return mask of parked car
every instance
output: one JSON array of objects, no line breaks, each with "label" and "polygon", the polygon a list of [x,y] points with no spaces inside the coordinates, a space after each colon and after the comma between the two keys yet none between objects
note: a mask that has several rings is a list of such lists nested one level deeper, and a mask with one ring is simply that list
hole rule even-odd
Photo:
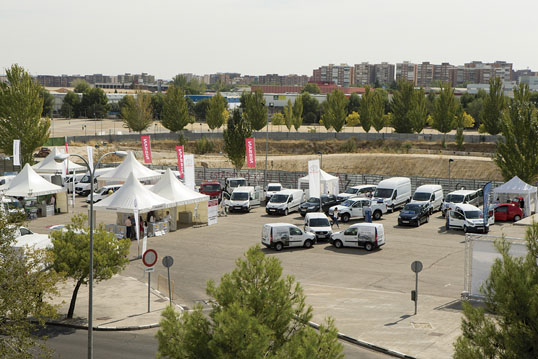
[{"label": "parked car", "polygon": [[428,204],[430,215],[434,212],[440,210],[443,202],[443,190],[441,185],[437,185],[423,185],[418,187],[415,192],[410,203]]},{"label": "parked car", "polygon": [[333,232],[332,231],[331,223],[325,214],[317,212],[312,212],[314,213],[309,213],[305,215],[304,230],[308,232],[312,233],[316,235],[316,240],[323,239],[329,239]]},{"label": "parked car", "polygon": [[381,218],[382,214],[387,213],[387,207],[385,203],[381,202],[382,203],[365,198],[358,197],[349,199],[343,202],[339,205],[334,206],[329,209],[329,216],[333,217],[335,208],[337,208],[342,222],[347,222],[353,218],[365,218],[365,211],[368,207],[371,211],[372,217],[374,220],[378,220]]},{"label": "parked car", "polygon": [[269,224],[264,224],[262,231],[262,238],[261,243],[268,248],[273,248],[277,251],[279,251],[286,247],[300,247],[311,248],[315,241],[316,237],[314,234],[303,231],[295,225],[286,223],[273,223]]},{"label": "parked car", "polygon": [[[306,202],[302,203],[299,207],[299,213],[304,217],[307,213],[314,212],[320,212],[320,198],[316,197],[310,197]],[[328,213],[329,209],[330,208],[338,204],[336,196],[331,194],[327,195],[321,195],[321,204],[323,213]]]},{"label": "parked car", "polygon": [[221,184],[217,181],[206,181],[201,183],[199,191],[201,193],[210,196],[210,199],[216,199],[220,202],[222,198],[222,189]]},{"label": "parked car", "polygon": [[445,198],[441,209],[443,217],[447,215],[445,214],[452,209],[458,204],[469,204],[474,206],[478,206],[482,204],[483,200],[482,195],[482,188],[477,190],[460,190],[454,191],[448,194]]},{"label": "parked car", "polygon": [[388,179],[380,181],[377,186],[376,192],[374,194],[375,199],[379,202],[384,202],[392,213],[397,207],[402,207],[411,200],[411,182],[409,178],[405,177],[393,177]]},{"label": "parked car", "polygon": [[38,152],[34,154],[34,157],[47,157],[51,152],[50,148],[46,147],[41,147]]},{"label": "parked car", "polygon": [[304,202],[304,192],[299,189],[288,189],[278,192],[272,196],[271,200],[267,203],[266,208],[266,214],[280,214],[287,215],[292,212],[298,210],[300,205]]},{"label": "parked car", "polygon": [[337,199],[339,203],[347,199],[355,197],[372,197],[378,187],[375,185],[358,185],[356,186],[348,187],[345,192],[338,194]]},{"label": "parked car", "polygon": [[469,232],[488,233],[490,224],[491,226],[494,222],[494,215],[488,216],[488,220],[484,221],[482,210],[470,204],[457,204],[454,208],[448,212],[449,217],[448,220],[448,225],[450,229],[462,229],[465,233]]},{"label": "parked car", "polygon": [[[118,190],[122,185],[117,184],[119,185],[109,185],[101,187],[101,188],[94,192],[93,197],[93,203],[96,203],[102,200]],[[91,198],[89,194],[86,201],[87,203],[91,203]]]},{"label": "parked car", "polygon": [[496,206],[494,210],[495,221],[512,221],[516,222],[523,218],[523,212],[521,208],[517,205],[513,203],[501,203]]},{"label": "parked car", "polygon": [[267,203],[275,193],[279,192],[283,190],[283,186],[279,183],[269,183],[267,186],[266,190],[265,201]]},{"label": "parked car", "polygon": [[331,235],[330,243],[336,248],[347,247],[356,247],[365,248],[368,252],[385,244],[384,229],[383,225],[378,223],[358,223],[360,224],[355,224],[343,231],[337,232]]},{"label": "parked car", "polygon": [[398,220],[398,225],[411,225],[420,226],[420,224],[429,222],[430,211],[430,207],[429,203],[410,203],[405,205],[399,215]]},{"label": "parked car", "polygon": [[229,208],[229,212],[242,211],[246,212],[250,212],[251,208],[255,207],[260,205],[262,192],[260,187],[256,188],[252,186],[241,186],[234,189],[227,204],[228,204]]}]

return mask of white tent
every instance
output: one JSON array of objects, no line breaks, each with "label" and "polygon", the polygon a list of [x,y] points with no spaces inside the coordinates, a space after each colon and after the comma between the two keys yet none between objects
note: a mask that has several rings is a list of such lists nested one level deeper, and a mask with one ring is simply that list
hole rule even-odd
[{"label": "white tent", "polygon": [[171,170],[167,169],[165,173],[157,183],[151,187],[151,191],[162,197],[166,198],[174,202],[178,205],[190,204],[209,200],[209,196],[197,192],[190,189],[174,176]]},{"label": "white tent", "polygon": [[[60,152],[55,146],[50,154],[42,161],[31,167],[38,173],[44,173],[61,174],[66,170],[64,162],[57,163],[54,159],[56,155],[60,154]],[[68,159],[68,163],[67,164],[69,172],[75,171],[80,173],[87,171],[86,167],[77,164]]]},{"label": "white tent", "polygon": [[66,191],[66,189],[49,182],[36,173],[29,164],[26,164],[23,169],[9,184],[4,194],[7,196],[16,197],[33,197],[57,193]]},{"label": "white tent", "polygon": [[492,192],[496,195],[501,194],[517,195],[524,198],[524,217],[531,215],[531,203],[533,204],[534,212],[537,213],[538,200],[537,193],[537,187],[532,186],[522,181],[519,177],[515,176],[512,179],[500,186],[495,188]]},{"label": "white tent", "polygon": [[99,179],[101,181],[126,181],[128,177],[132,174],[138,181],[142,181],[156,179],[160,178],[161,174],[146,167],[136,160],[133,152],[129,152],[127,157],[118,167],[111,171],[107,173],[100,176]]},{"label": "white tent", "polygon": [[[320,169],[320,194],[332,194],[337,195],[339,192],[339,178],[331,175]],[[303,177],[298,180],[298,188],[301,188],[301,184],[309,185],[309,175]]]}]

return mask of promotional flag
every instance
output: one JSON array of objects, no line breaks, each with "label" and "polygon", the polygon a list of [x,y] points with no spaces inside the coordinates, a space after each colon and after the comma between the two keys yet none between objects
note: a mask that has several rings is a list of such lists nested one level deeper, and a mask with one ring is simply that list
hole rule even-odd
[{"label": "promotional flag", "polygon": [[320,165],[319,160],[309,160],[308,163],[309,188],[309,197],[315,197],[320,198]]},{"label": "promotional flag", "polygon": [[185,185],[192,190],[196,189],[195,188],[195,174],[194,161],[194,157],[193,153],[188,155],[184,155],[184,171]]},{"label": "promotional flag", "polygon": [[492,186],[492,182],[488,182],[483,188],[483,211],[484,225],[487,226],[488,224],[489,202],[490,192],[491,192]]},{"label": "promotional flag", "polygon": [[18,139],[14,140],[13,141],[13,165],[16,166],[20,166],[20,140]]},{"label": "promotional flag", "polygon": [[141,136],[142,148],[144,160],[144,163],[149,164],[147,163],[152,163],[151,155],[151,151],[150,136]]},{"label": "promotional flag", "polygon": [[247,167],[255,167],[255,142],[254,138],[245,138],[246,149]]},{"label": "promotional flag", "polygon": [[86,149],[87,149],[88,163],[90,170],[93,171],[93,147],[91,146],[87,146]]},{"label": "promotional flag", "polygon": [[176,151],[178,163],[178,168],[179,176],[180,178],[184,178],[185,169],[184,168],[184,152],[183,145],[176,145]]}]

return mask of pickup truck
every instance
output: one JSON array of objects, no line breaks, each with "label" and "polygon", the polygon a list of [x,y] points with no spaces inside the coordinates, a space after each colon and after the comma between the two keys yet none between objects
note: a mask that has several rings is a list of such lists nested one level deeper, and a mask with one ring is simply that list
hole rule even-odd
[{"label": "pickup truck", "polygon": [[371,208],[372,218],[375,220],[379,220],[383,214],[387,213],[387,207],[385,203],[380,203],[371,200],[367,198],[359,198],[354,198],[348,199],[343,202],[339,205],[334,206],[329,209],[329,216],[333,217],[334,210],[337,208],[338,210],[338,214],[342,222],[347,222],[353,218],[365,218],[365,208]]}]

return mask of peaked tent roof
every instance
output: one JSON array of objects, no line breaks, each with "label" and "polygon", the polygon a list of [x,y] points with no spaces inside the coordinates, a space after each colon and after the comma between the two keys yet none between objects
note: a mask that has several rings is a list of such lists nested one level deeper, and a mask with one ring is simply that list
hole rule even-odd
[{"label": "peaked tent roof", "polygon": [[[55,147],[54,147],[50,154],[42,161],[31,167],[38,173],[62,173],[64,170],[64,164],[61,162],[59,163],[54,160],[55,156],[61,152]],[[73,172],[73,170],[79,172],[83,172],[87,171],[86,167],[77,164],[68,159],[68,168],[69,172]]]},{"label": "peaked tent roof", "polygon": [[[320,181],[328,181],[338,179],[338,177],[334,176],[331,175],[320,169]],[[299,181],[304,182],[309,180],[309,176],[308,175],[299,179]]]},{"label": "peaked tent roof", "polygon": [[127,158],[116,168],[108,173],[104,174],[99,177],[100,180],[109,181],[126,181],[129,176],[133,174],[136,179],[140,181],[155,179],[161,177],[161,174],[146,167],[136,160],[133,152],[132,151],[128,153]]},{"label": "peaked tent roof", "polygon": [[132,173],[131,173],[122,187],[117,191],[93,206],[95,210],[105,210],[126,213],[132,213],[136,208],[140,213],[148,212],[152,210],[174,207],[175,203],[152,192],[138,181]]},{"label": "peaked tent roof", "polygon": [[523,181],[517,176],[515,176],[509,181],[494,189],[494,193],[522,194],[535,193],[537,192],[537,187],[532,186],[528,184]]},{"label": "peaked tent roof", "polygon": [[168,199],[174,202],[178,205],[181,205],[205,201],[209,200],[209,196],[196,192],[190,189],[177,179],[170,169],[167,169],[165,173],[161,178],[150,190],[154,193],[160,196]]},{"label": "peaked tent roof", "polygon": [[66,189],[49,182],[37,174],[27,162],[22,171],[9,183],[5,193],[6,196],[17,197],[31,197],[56,193],[65,191]]}]

